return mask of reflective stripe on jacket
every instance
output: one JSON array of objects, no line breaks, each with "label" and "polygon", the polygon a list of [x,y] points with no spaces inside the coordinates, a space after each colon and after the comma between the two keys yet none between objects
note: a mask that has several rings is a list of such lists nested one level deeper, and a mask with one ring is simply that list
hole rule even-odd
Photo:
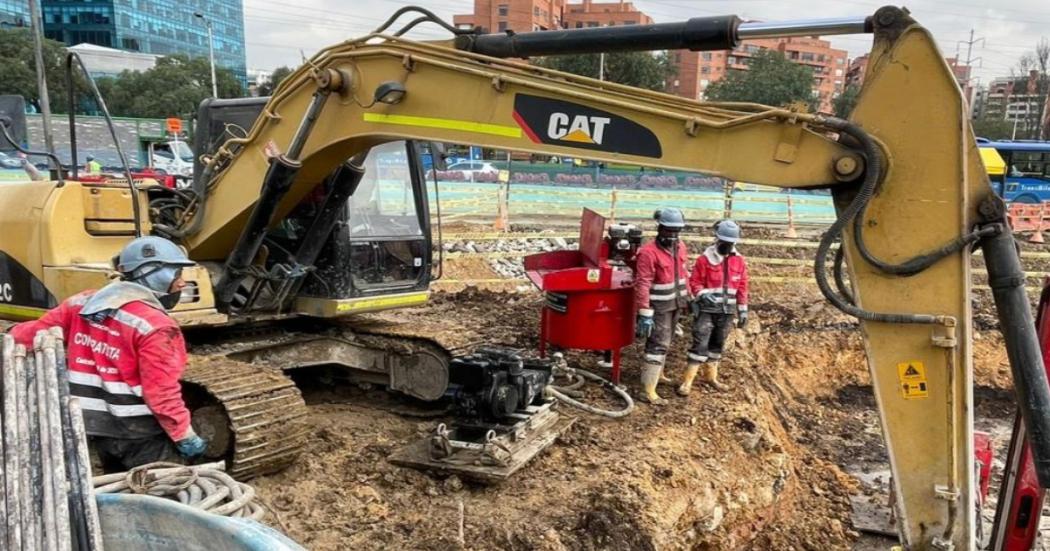
[{"label": "reflective stripe on jacket", "polygon": [[735,251],[726,256],[719,255],[712,245],[695,262],[689,281],[689,291],[699,302],[701,310],[714,313],[730,313],[747,310],[749,279],[745,258]]},{"label": "reflective stripe on jacket", "polygon": [[679,300],[678,307],[684,307],[688,298],[688,278],[687,249],[684,243],[677,243],[678,262],[677,270],[670,252],[659,246],[654,240],[642,246],[637,253],[634,278],[635,300],[635,309],[651,309],[658,308],[662,310],[671,308],[675,301],[676,295]]},{"label": "reflective stripe on jacket", "polygon": [[185,344],[179,327],[166,313],[141,301],[128,302],[119,308],[88,317],[79,314],[94,292],[88,291],[71,297],[36,321],[25,322],[12,328],[11,335],[21,344],[29,345],[38,331],[60,326],[66,339],[68,368],[71,394],[78,397],[83,411],[88,435],[129,439],[142,438],[166,433],[174,442],[184,437],[190,426],[190,415],[183,400],[180,381],[187,360]]}]

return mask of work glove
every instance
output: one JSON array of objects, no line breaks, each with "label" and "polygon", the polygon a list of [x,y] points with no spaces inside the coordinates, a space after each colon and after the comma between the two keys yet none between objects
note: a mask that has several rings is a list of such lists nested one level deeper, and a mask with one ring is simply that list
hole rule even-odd
[{"label": "work glove", "polygon": [[199,436],[190,428],[187,436],[175,443],[178,453],[183,457],[187,459],[194,459],[203,455],[207,448],[208,444],[207,440]]},{"label": "work glove", "polygon": [[696,298],[697,308],[705,308],[714,309],[719,307],[720,305],[718,301],[715,297],[713,293],[709,292],[705,293],[702,293]]},{"label": "work glove", "polygon": [[748,319],[748,310],[738,311],[738,320],[737,324],[738,328],[743,328],[746,326]]},{"label": "work glove", "polygon": [[690,312],[694,319],[698,319],[701,313],[701,309],[700,298],[698,297],[690,302]]},{"label": "work glove", "polygon": [[653,312],[651,309],[640,309],[637,316],[636,323],[636,336],[639,338],[647,339],[652,333],[654,327]]}]

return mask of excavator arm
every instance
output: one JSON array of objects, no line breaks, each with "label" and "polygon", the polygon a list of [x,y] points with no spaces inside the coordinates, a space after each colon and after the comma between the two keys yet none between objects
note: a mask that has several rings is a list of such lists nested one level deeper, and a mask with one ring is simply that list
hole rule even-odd
[{"label": "excavator arm", "polygon": [[[228,259],[218,285],[218,299],[260,251],[260,232],[287,214],[305,195],[336,168],[379,143],[404,139],[445,142],[703,172],[736,180],[790,188],[831,188],[839,215],[817,249],[816,276],[822,292],[837,307],[859,319],[892,467],[901,539],[907,549],[976,549],[975,487],[972,450],[973,400],[970,255],[974,246],[982,246],[1014,374],[1015,383],[1042,483],[1050,482],[1050,395],[1012,236],[983,169],[959,87],[930,34],[899,8],[883,8],[870,18],[835,23],[745,24],[734,18],[711,18],[664,26],[457,37],[454,42],[424,43],[379,33],[325,49],[283,82],[245,138],[230,139],[210,158],[185,224],[173,230],[198,260]],[[726,49],[745,37],[873,31],[875,35],[863,89],[850,120],[752,104],[705,103],[569,75],[498,57],[658,48]],[[851,286],[846,286],[841,261],[829,261],[837,242],[843,250]]]}]

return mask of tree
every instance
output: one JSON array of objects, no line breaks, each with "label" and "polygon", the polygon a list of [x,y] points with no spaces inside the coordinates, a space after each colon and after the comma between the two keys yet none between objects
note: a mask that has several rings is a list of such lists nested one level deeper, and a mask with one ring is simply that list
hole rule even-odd
[{"label": "tree", "polygon": [[813,93],[813,73],[811,69],[803,65],[790,62],[779,52],[764,50],[758,52],[752,57],[747,71],[729,71],[724,78],[709,85],[706,91],[706,99],[713,101],[751,102],[780,107],[803,103],[815,111],[816,103]]},{"label": "tree", "polygon": [[[674,74],[675,70],[666,52],[655,54],[644,52],[605,53],[604,77],[607,81],[646,89],[663,91],[668,78]],[[586,54],[588,55],[552,56],[538,58],[536,64],[543,67],[597,79],[600,74],[600,54]]]},{"label": "tree", "polygon": [[1011,139],[1013,134],[1013,123],[1004,119],[986,116],[975,120],[972,123],[973,132],[976,136],[994,140]]},{"label": "tree", "polygon": [[833,99],[833,107],[835,116],[845,119],[848,118],[855,106],[860,92],[860,87],[854,84],[849,84],[843,92]]},{"label": "tree", "polygon": [[[39,112],[40,108],[35,65],[32,35],[28,29],[0,29],[0,76],[0,94],[20,95]],[[52,111],[65,112],[67,103],[67,91],[64,67],[66,53],[65,46],[60,42],[44,38],[42,48],[46,76]]]},{"label": "tree", "polygon": [[267,96],[272,95],[282,81],[289,76],[296,70],[286,66],[282,66],[275,69],[271,74],[269,80],[258,87],[258,94],[261,96]]},{"label": "tree", "polygon": [[[146,71],[125,71],[116,77],[98,79],[98,86],[112,114],[118,116],[149,118],[162,118],[195,113],[201,101],[211,96],[210,66],[208,59],[203,57],[189,58],[184,55],[178,54],[157,59],[156,66]],[[231,70],[216,67],[216,80],[220,97],[239,97],[243,95],[243,88]]]}]

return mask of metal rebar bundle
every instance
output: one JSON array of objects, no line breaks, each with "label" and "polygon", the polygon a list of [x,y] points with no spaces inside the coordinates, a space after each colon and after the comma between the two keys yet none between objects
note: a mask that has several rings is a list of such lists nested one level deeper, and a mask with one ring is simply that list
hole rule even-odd
[{"label": "metal rebar bundle", "polygon": [[86,434],[78,400],[70,396],[61,331],[54,328],[37,333],[31,351],[16,343],[10,335],[3,336],[1,343],[0,380],[2,387],[0,394],[0,476],[3,482],[4,495],[0,502],[0,548],[16,551],[96,551],[102,549],[101,531],[91,483]]}]

